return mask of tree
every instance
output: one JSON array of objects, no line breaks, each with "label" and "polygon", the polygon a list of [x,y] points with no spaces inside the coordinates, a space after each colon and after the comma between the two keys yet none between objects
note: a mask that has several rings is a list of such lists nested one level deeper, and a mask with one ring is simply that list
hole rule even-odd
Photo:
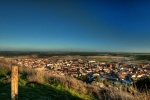
[{"label": "tree", "polygon": [[149,86],[150,82],[150,77],[149,77],[142,79],[138,80],[135,84],[138,90],[142,91],[146,91],[150,89],[150,84]]}]

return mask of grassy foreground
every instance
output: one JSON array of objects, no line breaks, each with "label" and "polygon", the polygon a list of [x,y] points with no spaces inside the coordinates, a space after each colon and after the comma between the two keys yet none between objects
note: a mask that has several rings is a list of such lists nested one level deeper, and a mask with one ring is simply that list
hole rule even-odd
[{"label": "grassy foreground", "polygon": [[[40,77],[38,79],[38,75],[36,79],[35,80],[32,74],[31,77],[25,76],[24,78],[23,73],[21,73],[19,79],[19,90],[18,99],[23,100],[63,100],[89,100],[93,99],[93,98],[86,94],[80,93],[72,89],[66,88],[62,85],[56,82],[49,82]],[[10,78],[4,70],[0,70],[0,100],[10,100],[11,96],[11,90],[10,92],[11,87]],[[33,72],[29,73],[35,74],[34,70]],[[37,78],[38,80],[36,80]],[[34,79],[31,79],[32,78]]]}]

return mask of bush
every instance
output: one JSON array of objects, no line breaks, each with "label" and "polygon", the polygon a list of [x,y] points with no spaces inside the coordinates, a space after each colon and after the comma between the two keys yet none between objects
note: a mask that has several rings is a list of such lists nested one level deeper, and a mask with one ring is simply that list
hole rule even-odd
[{"label": "bush", "polygon": [[142,79],[138,80],[135,84],[137,89],[141,91],[146,91],[150,89],[150,77],[149,77]]},{"label": "bush", "polygon": [[138,60],[149,60],[150,62],[150,55],[137,55],[133,57],[135,58],[133,59]]},{"label": "bush", "polygon": [[21,78],[19,78],[18,82],[19,80],[19,85],[24,86],[26,85],[27,81]]},{"label": "bush", "polygon": [[78,77],[77,78],[77,79],[87,83],[91,83],[91,82],[87,76],[83,75]]},{"label": "bush", "polygon": [[0,70],[0,77],[5,77],[6,75],[6,71],[4,70]]}]

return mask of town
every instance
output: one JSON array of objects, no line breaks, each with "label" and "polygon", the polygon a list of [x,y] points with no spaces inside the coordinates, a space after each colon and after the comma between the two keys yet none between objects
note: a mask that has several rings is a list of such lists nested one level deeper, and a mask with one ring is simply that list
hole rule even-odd
[{"label": "town", "polygon": [[120,60],[116,59],[113,61],[106,62],[91,60],[84,60],[79,58],[77,59],[58,59],[54,60],[49,58],[19,58],[15,59],[11,59],[12,62],[18,64],[18,66],[21,66],[27,68],[32,68],[36,70],[41,70],[47,72],[47,73],[56,74],[73,77],[76,77],[74,78],[85,76],[88,80],[89,82],[94,81],[95,78],[98,77],[103,81],[104,80],[108,80],[114,84],[122,84],[120,83],[128,84],[128,85],[133,83],[135,81],[142,78],[146,78],[146,77],[150,76],[150,64],[148,63],[140,63],[137,61],[128,58]]}]

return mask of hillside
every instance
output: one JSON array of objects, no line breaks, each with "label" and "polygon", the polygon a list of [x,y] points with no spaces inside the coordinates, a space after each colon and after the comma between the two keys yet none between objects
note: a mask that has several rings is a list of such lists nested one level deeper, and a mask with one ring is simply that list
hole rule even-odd
[{"label": "hillside", "polygon": [[[38,74],[36,78],[31,75],[31,77],[27,76],[27,77],[22,76],[26,73],[23,74],[23,73],[19,75],[19,91],[18,98],[21,100],[61,100],[63,98],[65,100],[85,100],[94,99],[86,94],[83,94],[78,92],[74,90],[65,88],[64,86],[56,82],[52,82],[44,81],[40,76],[38,80]],[[10,100],[11,93],[10,88],[11,90],[11,86],[9,72],[7,73],[6,71],[2,70],[0,70],[0,100]],[[33,73],[31,72],[33,75],[34,71],[33,70]]]},{"label": "hillside", "polygon": [[[77,93],[73,93],[73,91],[70,91],[66,89],[62,86],[61,85],[47,84],[41,84],[33,83],[29,83],[25,85],[22,84],[23,80],[19,82],[19,92],[18,99],[23,100],[61,100],[63,98],[65,100],[83,100],[84,98],[86,99],[90,99],[90,97],[88,96],[84,96],[83,94],[83,96]],[[0,100],[10,100],[10,83],[5,82],[1,82],[4,81],[4,77],[3,80],[1,78],[0,83]]]},{"label": "hillside", "polygon": [[[144,100],[149,100],[150,96],[148,91],[144,92],[139,92],[131,86],[117,85],[119,86],[113,86],[107,82],[93,82],[89,84],[71,77],[56,75],[58,74],[47,73],[45,72],[27,68],[19,67],[19,91],[18,98],[21,100],[70,100],[109,100]],[[10,93],[11,95],[10,86],[10,81],[11,79],[10,74],[11,76],[10,67],[14,64],[10,64],[12,63],[6,61],[0,60],[0,100],[10,100]]]}]

